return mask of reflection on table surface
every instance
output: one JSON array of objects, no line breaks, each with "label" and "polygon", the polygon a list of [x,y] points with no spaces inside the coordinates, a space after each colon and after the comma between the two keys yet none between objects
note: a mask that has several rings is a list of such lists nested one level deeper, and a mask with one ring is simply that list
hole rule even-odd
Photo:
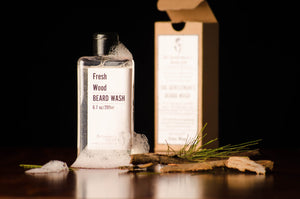
[{"label": "reflection on table surface", "polygon": [[263,188],[272,187],[273,177],[269,176],[246,174],[224,174],[220,175],[206,174],[198,174],[182,173],[176,174],[172,173],[168,174],[160,174],[147,172],[131,173],[122,170],[114,169],[96,170],[82,169],[75,171],[76,179],[76,197],[79,198],[204,198],[210,196],[217,197],[226,194],[227,196],[231,196],[231,194],[240,194],[244,195],[253,194],[254,190]]},{"label": "reflection on table surface", "polygon": [[63,173],[48,174],[40,175],[31,175],[25,174],[24,169],[19,167],[19,164],[26,163],[43,164],[50,160],[66,160],[68,165],[72,164],[76,156],[76,150],[70,149],[55,149],[51,148],[41,149],[27,149],[17,150],[12,148],[10,149],[0,150],[0,156],[4,158],[0,165],[0,198],[32,198],[36,197],[43,198],[71,198],[136,198],[140,199],[169,198],[202,198],[217,199],[234,198],[238,199],[249,198],[261,199],[272,198],[286,199],[287,198],[298,198],[300,194],[300,185],[299,181],[300,177],[300,158],[299,160],[300,151],[285,150],[269,151],[266,155],[275,162],[275,171],[265,176],[246,173],[217,172],[211,173],[168,173],[164,174],[156,172],[159,170],[148,171],[144,171],[133,173],[126,170],[112,169],[80,169]]}]

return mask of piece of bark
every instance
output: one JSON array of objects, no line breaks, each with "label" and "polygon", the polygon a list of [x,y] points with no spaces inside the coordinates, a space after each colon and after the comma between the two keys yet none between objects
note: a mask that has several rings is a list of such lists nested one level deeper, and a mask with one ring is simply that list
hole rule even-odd
[{"label": "piece of bark", "polygon": [[168,165],[160,169],[162,170],[159,170],[163,173],[170,172],[189,172],[204,171],[211,170],[216,167],[225,167],[225,164],[226,160],[216,160],[214,161],[208,161],[196,163],[177,164]]},{"label": "piece of bark", "polygon": [[246,170],[255,172],[258,174],[265,174],[265,169],[273,170],[273,162],[269,160],[265,160],[253,161],[251,160],[247,157],[231,157],[232,159],[229,161],[230,158],[227,160],[222,160],[208,161],[196,163],[178,164],[174,164],[168,165],[164,167],[160,170],[162,173],[171,172],[190,172],[205,171],[212,170],[215,168],[225,167],[230,168],[237,169],[243,172]]},{"label": "piece of bark", "polygon": [[255,161],[255,162],[263,166],[268,170],[272,171],[274,166],[274,162],[270,160],[259,160]]},{"label": "piece of bark", "polygon": [[[150,153],[146,153],[142,154],[135,154],[131,155],[131,164],[135,165],[142,164],[151,163],[149,162],[156,164],[175,164],[190,163],[194,163],[191,161],[185,160],[176,156],[172,156],[164,154]],[[260,150],[252,150],[254,151],[243,152],[234,154],[234,156],[245,156],[252,157],[260,154],[259,151]],[[220,160],[220,158],[215,158],[213,159],[208,159],[211,160]]]},{"label": "piece of bark", "polygon": [[146,153],[148,154],[137,154],[131,155],[131,161],[130,163],[134,165],[150,163],[159,164],[179,164],[187,163],[191,162],[180,158],[176,156],[172,156],[160,154],[150,153]]}]

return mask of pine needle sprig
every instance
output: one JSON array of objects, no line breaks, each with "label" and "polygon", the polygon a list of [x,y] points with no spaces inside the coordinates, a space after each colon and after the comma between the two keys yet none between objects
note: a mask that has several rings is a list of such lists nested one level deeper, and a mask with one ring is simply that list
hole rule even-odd
[{"label": "pine needle sprig", "polygon": [[[29,169],[40,168],[43,166],[41,165],[27,164],[19,164],[19,167],[21,167],[25,169]],[[73,168],[69,167],[69,169],[70,171],[75,170]]]},{"label": "pine needle sprig", "polygon": [[204,161],[210,159],[220,159],[227,158],[231,156],[240,154],[244,153],[248,153],[253,151],[257,151],[257,149],[251,149],[251,147],[256,145],[262,140],[260,139],[232,145],[230,144],[216,148],[206,148],[208,145],[218,140],[217,138],[216,138],[205,143],[202,143],[203,139],[208,135],[203,133],[207,125],[206,123],[201,130],[199,134],[197,134],[194,138],[190,139],[187,139],[186,142],[182,148],[178,151],[175,151],[167,142],[168,150],[168,154],[172,154],[180,158],[190,161]]}]

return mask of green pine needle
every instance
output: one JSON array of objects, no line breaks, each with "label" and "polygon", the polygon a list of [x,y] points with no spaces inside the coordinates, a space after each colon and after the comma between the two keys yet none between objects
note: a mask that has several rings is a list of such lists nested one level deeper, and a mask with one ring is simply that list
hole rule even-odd
[{"label": "green pine needle", "polygon": [[40,168],[43,166],[39,165],[35,165],[25,164],[20,164],[19,166],[24,168],[25,169],[31,169],[36,168]]}]

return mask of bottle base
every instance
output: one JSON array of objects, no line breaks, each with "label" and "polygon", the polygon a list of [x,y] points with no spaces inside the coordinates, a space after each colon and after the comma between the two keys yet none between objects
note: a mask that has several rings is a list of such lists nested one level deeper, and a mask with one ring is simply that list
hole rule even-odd
[{"label": "bottle base", "polygon": [[76,160],[72,165],[71,167],[76,168],[86,168],[90,169],[107,168],[117,168],[121,166],[126,166],[130,165],[131,156],[130,155],[130,151],[122,150],[93,150],[85,148],[78,156]]}]

